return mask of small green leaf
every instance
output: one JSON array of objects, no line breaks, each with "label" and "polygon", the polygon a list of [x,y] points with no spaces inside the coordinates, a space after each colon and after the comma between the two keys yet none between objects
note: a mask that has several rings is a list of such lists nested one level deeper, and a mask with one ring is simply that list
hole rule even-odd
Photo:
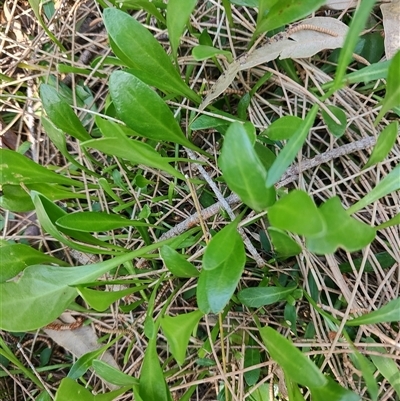
[{"label": "small green leaf", "polygon": [[307,237],[306,245],[309,251],[319,254],[326,254],[335,252],[339,246],[350,252],[357,251],[371,243],[375,236],[375,229],[372,227],[349,216],[341,204],[340,199],[336,196],[327,200],[319,209],[325,224],[326,229],[316,236],[311,236]]},{"label": "small green leaf", "polygon": [[262,306],[269,305],[280,301],[284,299],[294,291],[296,287],[288,287],[290,288],[282,287],[254,287],[250,288],[246,288],[238,293],[238,298],[241,303],[249,307],[253,307],[258,308]]},{"label": "small green leaf", "polygon": [[130,226],[135,227],[148,227],[152,225],[141,221],[127,219],[119,215],[104,213],[106,212],[77,212],[66,214],[58,219],[55,224],[59,227],[82,232],[102,232]]},{"label": "small green leaf", "polygon": [[274,227],[268,227],[268,232],[271,238],[271,241],[275,251],[280,259],[286,259],[292,256],[298,255],[302,252],[302,248],[297,242],[284,232]]},{"label": "small green leaf", "polygon": [[119,386],[127,386],[131,387],[139,384],[139,380],[131,375],[128,375],[118,370],[114,367],[109,365],[103,361],[94,359],[92,363],[93,368],[97,375],[106,381],[112,384]]},{"label": "small green leaf", "polygon": [[183,365],[185,361],[185,357],[191,334],[192,334],[203,314],[201,311],[197,310],[192,312],[179,315],[175,317],[165,316],[161,319],[161,326],[167,340],[171,352],[179,365]]},{"label": "small green leaf", "polygon": [[352,206],[346,211],[348,215],[350,215],[360,210],[384,196],[385,196],[400,189],[400,182],[399,178],[400,174],[400,165],[398,165],[384,178],[364,197],[359,201]]},{"label": "small green leaf", "polygon": [[149,341],[145,353],[145,355],[141,370],[139,382],[139,395],[146,401],[172,401],[171,395],[164,378],[163,371],[160,365],[156,348],[156,342],[157,336],[153,336]]},{"label": "small green leaf", "polygon": [[266,188],[265,184],[267,176],[266,170],[257,155],[246,131],[242,124],[236,122],[231,124],[226,133],[224,139],[224,143],[219,162],[221,168],[225,179],[230,188],[237,193],[243,202],[255,210],[259,211],[265,209],[273,203],[275,199],[275,188]]},{"label": "small green leaf", "polygon": [[118,115],[125,123],[139,135],[159,141],[169,141],[177,143],[192,149],[199,150],[183,134],[178,124],[169,108],[157,93],[135,76],[125,72],[120,71],[116,71],[112,73],[109,81],[110,93]]},{"label": "small green leaf", "polygon": [[40,96],[44,108],[49,118],[55,126],[72,136],[81,141],[89,140],[91,138],[79,119],[65,99],[61,96],[60,96],[55,88],[46,84],[41,84],[40,89]]},{"label": "small green leaf", "polygon": [[379,135],[375,146],[369,159],[363,169],[365,169],[371,166],[384,160],[385,158],[391,150],[395,143],[397,137],[399,133],[399,125],[398,121],[394,121],[385,128]]},{"label": "small green leaf", "polygon": [[383,223],[376,227],[377,230],[381,230],[388,227],[395,226],[400,226],[400,213],[398,213],[398,214],[389,220]]},{"label": "small green leaf", "polygon": [[400,297],[389,302],[377,310],[374,311],[353,319],[346,322],[347,326],[358,326],[368,324],[372,324],[394,322],[400,320]]},{"label": "small green leaf", "polygon": [[[207,246],[202,261],[204,270],[213,270],[220,266],[221,264],[226,262],[227,259],[232,257],[236,252],[234,245],[242,241],[237,229],[238,220],[235,220],[226,226],[213,237]],[[240,248],[237,255],[237,257],[240,257]]]},{"label": "small green leaf", "polygon": [[1,172],[0,177],[0,185],[10,184],[19,186],[21,182],[25,184],[36,183],[50,183],[81,187],[85,186],[82,182],[65,177],[50,170],[36,163],[27,157],[15,151],[7,149],[0,149],[0,168]]},{"label": "small green leaf", "polygon": [[325,386],[328,382],[327,379],[314,363],[288,340],[273,329],[269,327],[264,327],[259,329],[261,337],[271,356],[294,382],[307,387],[312,388]]},{"label": "small green leaf", "polygon": [[89,390],[75,382],[75,381],[67,377],[63,378],[59,386],[54,400],[57,401],[69,401],[73,399],[81,401],[94,401],[93,395]]},{"label": "small green leaf", "polygon": [[310,388],[311,395],[313,401],[327,401],[325,400],[334,401],[358,401],[361,399],[359,395],[347,389],[342,387],[331,378],[332,377],[327,376],[328,383],[321,387]]},{"label": "small green leaf", "polygon": [[173,57],[176,57],[182,34],[183,34],[185,27],[196,4],[198,0],[169,0],[167,6],[167,26],[170,44],[171,44],[172,52]]},{"label": "small green leaf", "polygon": [[107,30],[112,48],[115,54],[129,67],[133,68],[136,76],[143,81],[150,85],[154,86],[167,93],[179,94],[187,97],[197,103],[201,103],[201,98],[192,90],[187,85],[182,79],[179,73],[160,44],[146,28],[138,21],[124,12],[115,8],[106,8],[103,13],[104,19],[104,24]]},{"label": "small green leaf", "polygon": [[156,7],[151,0],[119,0],[118,3],[125,7],[141,10],[145,10],[146,11],[150,14],[152,15],[165,25],[166,22],[164,17]]},{"label": "small green leaf", "polygon": [[198,45],[193,48],[192,53],[193,56],[196,61],[200,61],[208,59],[214,57],[218,55],[224,55],[229,63],[233,62],[233,60],[232,53],[229,51],[223,50],[210,46],[202,45]]},{"label": "small green leaf", "polygon": [[267,135],[271,140],[275,141],[284,140],[288,139],[294,135],[298,129],[299,125],[303,123],[303,121],[300,117],[294,116],[284,116],[279,118],[269,125],[267,129],[263,131],[262,135]]},{"label": "small green leaf", "polygon": [[0,270],[0,282],[4,282],[12,278],[29,266],[39,264],[57,264],[61,266],[68,266],[68,263],[43,253],[27,245],[21,244],[0,245],[0,260],[2,264],[2,268]]},{"label": "small green leaf", "polygon": [[301,235],[310,236],[318,234],[324,231],[324,222],[315,204],[309,195],[305,192],[301,190],[292,190],[290,193],[275,203],[272,207],[268,209],[268,217],[271,225],[280,229],[289,231]]},{"label": "small green leaf", "polygon": [[303,122],[299,125],[298,129],[292,137],[288,141],[286,145],[278,155],[275,161],[268,172],[268,176],[266,182],[266,187],[271,187],[276,184],[295,158],[298,152],[301,148],[314,122],[319,107],[315,104],[312,109],[311,109]]},{"label": "small green leaf", "polygon": [[400,60],[400,49],[392,59],[389,67],[386,85],[386,93],[385,97],[382,102],[382,107],[375,121],[374,125],[376,126],[386,113],[390,110],[395,107],[400,106],[400,87],[399,82]]},{"label": "small green leaf", "polygon": [[168,246],[164,246],[160,248],[160,256],[166,266],[171,273],[177,277],[183,278],[187,278],[196,277],[200,274],[198,270],[180,254],[172,248]]},{"label": "small green leaf", "polygon": [[[220,253],[214,261],[211,257],[214,253],[209,258],[209,266],[214,268],[211,270],[202,269],[197,286],[197,302],[200,310],[204,313],[220,313],[229,301],[235,290],[242,274],[246,259],[243,241],[239,234],[235,231],[231,236],[231,240],[230,244],[225,242],[225,236],[218,237],[214,236],[209,245],[214,241],[213,250],[220,244]],[[222,229],[232,232],[230,225],[237,225],[236,221]],[[216,267],[214,267],[217,261],[221,263]],[[223,238],[222,244],[219,238]]]},{"label": "small green leaf", "polygon": [[[261,361],[261,355],[260,350],[256,348],[246,347],[244,358],[244,367],[245,369],[255,365],[258,365]],[[246,383],[250,386],[256,384],[258,381],[260,376],[261,370],[260,368],[255,368],[245,372],[244,375]],[[255,340],[248,345],[256,345]]]},{"label": "small green leaf", "polygon": [[274,2],[267,12],[266,17],[262,17],[258,22],[254,36],[255,37],[264,32],[276,29],[305,17],[320,8],[327,0],[303,0],[299,2],[291,0],[280,0]]},{"label": "small green leaf", "polygon": [[336,123],[328,113],[324,110],[322,110],[322,116],[324,121],[327,126],[329,132],[337,138],[340,138],[345,132],[347,124],[347,120],[345,112],[341,108],[331,105],[326,106],[332,113],[340,122],[340,124]]}]

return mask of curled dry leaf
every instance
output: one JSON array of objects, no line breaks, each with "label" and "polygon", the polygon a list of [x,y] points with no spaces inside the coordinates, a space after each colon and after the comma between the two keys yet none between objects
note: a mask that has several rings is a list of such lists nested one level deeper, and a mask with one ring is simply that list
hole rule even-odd
[{"label": "curled dry leaf", "polygon": [[385,42],[384,40],[386,58],[389,59],[393,57],[396,52],[400,50],[400,28],[399,30],[400,22],[400,4],[399,0],[392,0],[392,2],[388,4],[383,4],[380,6],[381,8],[383,19],[383,23],[385,35]]},{"label": "curled dry leaf", "polygon": [[238,71],[250,69],[251,68],[278,58],[282,59],[289,58],[307,58],[325,49],[333,49],[342,47],[348,30],[347,25],[336,19],[328,17],[315,17],[304,20],[287,31],[279,34],[270,39],[265,45],[249,53],[243,55],[229,65],[228,69],[223,73],[211,89],[209,93],[204,99],[200,106],[200,110],[204,109],[210,102],[224,92],[229,86],[234,79]]}]

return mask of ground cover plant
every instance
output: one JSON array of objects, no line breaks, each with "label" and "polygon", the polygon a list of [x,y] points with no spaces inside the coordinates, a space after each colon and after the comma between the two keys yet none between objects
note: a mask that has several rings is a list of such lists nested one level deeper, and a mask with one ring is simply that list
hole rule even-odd
[{"label": "ground cover plant", "polygon": [[342,400],[397,400],[400,396],[398,359],[400,310],[399,289],[399,186],[400,45],[393,45],[392,20],[400,16],[398,3],[330,1],[289,0],[153,1],[42,2],[35,0],[27,2],[4,1],[3,19],[2,98],[1,199],[3,236],[1,242],[0,374],[2,399],[67,400]]}]

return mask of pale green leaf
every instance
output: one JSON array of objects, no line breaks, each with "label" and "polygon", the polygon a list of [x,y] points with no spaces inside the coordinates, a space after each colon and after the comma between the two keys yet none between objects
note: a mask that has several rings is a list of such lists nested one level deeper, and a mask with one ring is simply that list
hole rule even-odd
[{"label": "pale green leaf", "polygon": [[160,248],[160,256],[166,266],[171,273],[177,277],[186,278],[196,277],[200,274],[193,264],[187,261],[184,256],[180,254],[172,248],[168,246],[164,246]]}]

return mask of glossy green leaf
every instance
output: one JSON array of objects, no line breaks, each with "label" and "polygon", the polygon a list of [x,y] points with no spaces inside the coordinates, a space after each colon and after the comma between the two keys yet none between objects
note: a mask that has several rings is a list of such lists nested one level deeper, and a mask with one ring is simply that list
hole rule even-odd
[{"label": "glossy green leaf", "polygon": [[318,106],[314,105],[307,115],[304,121],[299,125],[298,129],[292,137],[288,141],[286,145],[278,155],[275,161],[268,172],[266,183],[266,187],[271,187],[278,182],[281,177],[293,161],[298,153],[307,137],[309,132],[312,127],[318,110]]},{"label": "glossy green leaf", "polygon": [[188,278],[195,277],[199,276],[199,272],[192,263],[188,262],[182,255],[172,248],[168,246],[164,246],[160,248],[160,256],[166,266],[171,273],[177,277],[184,278]]},{"label": "glossy green leaf", "polygon": [[400,49],[391,60],[388,71],[386,86],[386,92],[385,97],[382,102],[382,107],[375,121],[376,126],[386,113],[393,108],[400,106],[400,87],[399,82],[400,60]]},{"label": "glossy green leaf", "polygon": [[139,382],[139,395],[146,401],[172,401],[171,395],[164,378],[163,371],[160,365],[156,348],[156,336],[153,336],[149,341],[145,353],[145,355],[141,370]]},{"label": "glossy green leaf", "polygon": [[356,11],[352,20],[343,45],[341,49],[335,75],[334,84],[334,91],[340,88],[348,66],[352,59],[354,50],[361,33],[365,26],[367,20],[371,13],[372,9],[375,4],[376,0],[363,0],[362,7],[357,7]]},{"label": "glossy green leaf", "polygon": [[400,298],[392,300],[377,310],[376,310],[353,319],[346,322],[347,326],[357,326],[367,324],[373,324],[400,321]]},{"label": "glossy green leaf", "polygon": [[44,108],[49,118],[54,125],[70,135],[81,141],[89,140],[91,137],[82,124],[80,120],[66,100],[60,95],[54,87],[46,84],[41,84],[40,89],[40,96]]},{"label": "glossy green leaf", "polygon": [[37,264],[57,264],[60,266],[68,266],[68,263],[43,253],[27,245],[21,244],[0,245],[0,259],[2,266],[0,270],[0,282],[4,282],[12,278],[29,266]]},{"label": "glossy green leaf", "polygon": [[116,71],[112,73],[109,81],[110,93],[118,115],[121,120],[125,122],[127,126],[135,131],[139,135],[159,141],[168,141],[178,143],[192,149],[198,150],[183,134],[179,125],[175,119],[172,112],[159,95],[146,84],[133,75],[120,71]]},{"label": "glossy green leaf", "polygon": [[173,56],[176,57],[182,34],[183,34],[185,27],[189,20],[191,14],[198,0],[169,0],[167,4],[167,28]]},{"label": "glossy green leaf", "polygon": [[25,184],[36,183],[54,183],[72,186],[82,187],[84,186],[82,182],[65,177],[50,170],[36,163],[27,157],[15,151],[7,149],[0,149],[0,168],[1,172],[0,177],[0,185],[10,184],[13,185],[20,185],[21,182]]},{"label": "glossy green leaf", "polygon": [[274,141],[284,140],[288,139],[294,135],[298,129],[299,125],[303,123],[303,121],[300,117],[294,116],[284,116],[271,123],[268,127],[262,134],[269,136],[267,137]]},{"label": "glossy green leaf", "polygon": [[304,0],[300,1],[286,0],[279,0],[272,5],[268,11],[265,18],[264,16],[257,25],[255,35],[256,36],[264,32],[276,29],[305,17],[317,10],[324,4],[326,0]]},{"label": "glossy green leaf", "polygon": [[327,126],[328,130],[331,134],[337,138],[340,138],[345,132],[347,124],[347,120],[345,112],[341,108],[331,105],[326,106],[330,111],[340,122],[340,124],[334,121],[330,115],[328,114],[326,110],[322,110],[322,116],[324,121]]},{"label": "glossy green leaf", "polygon": [[[197,287],[197,302],[200,310],[204,313],[220,313],[229,301],[234,293],[243,271],[246,259],[244,246],[242,238],[237,233],[231,237],[231,244],[221,243],[220,254],[217,260],[221,262],[216,268],[213,263],[211,264],[212,270],[207,270],[203,269],[200,274]],[[214,240],[214,246],[219,243],[219,239],[214,237],[210,243]],[[229,230],[232,229],[228,226],[222,230]],[[236,225],[237,223],[233,222],[229,225]]]},{"label": "glossy green leaf", "polygon": [[92,363],[93,368],[97,375],[106,381],[112,384],[119,386],[127,386],[131,387],[139,384],[139,380],[132,376],[126,374],[118,370],[114,367],[101,360],[94,359]]},{"label": "glossy green leaf", "polygon": [[[377,355],[370,355],[371,360],[378,370],[383,377],[388,381],[395,391],[398,397],[400,397],[400,370],[393,359],[385,355],[386,353],[384,347],[378,346],[374,348],[367,348],[370,350],[382,354],[381,356]],[[369,343],[375,343],[372,337],[367,337],[366,342]]]},{"label": "glossy green leaf", "polygon": [[346,212],[341,203],[339,198],[336,196],[327,200],[319,209],[325,224],[326,230],[317,235],[307,237],[306,244],[309,251],[319,254],[326,254],[335,252],[339,246],[349,252],[357,251],[370,244],[375,237],[375,229],[372,227],[349,216]]},{"label": "glossy green leaf", "polygon": [[385,158],[391,150],[395,143],[396,139],[399,134],[399,125],[398,121],[394,121],[387,126],[379,135],[375,146],[373,150],[369,159],[363,169],[365,169],[371,166],[384,160]]},{"label": "glossy green leaf", "polygon": [[199,321],[203,315],[202,311],[197,310],[195,311],[183,314],[174,317],[168,316],[163,316],[161,320],[161,326],[168,343],[169,349],[171,353],[179,365],[183,365],[185,362],[187,348],[189,343],[190,337],[197,326]]},{"label": "glossy green leaf", "polygon": [[66,214],[57,220],[56,223],[57,227],[84,232],[100,232],[112,230],[125,227],[148,227],[152,225],[141,221],[131,220],[115,214],[109,214],[105,212],[77,212]]},{"label": "glossy green leaf", "polygon": [[337,383],[333,381],[331,377],[327,376],[328,383],[324,386],[320,387],[310,388],[311,393],[313,401],[358,401],[362,398],[357,394],[347,389],[342,387]]},{"label": "glossy green leaf", "polygon": [[283,300],[294,291],[296,287],[271,287],[253,287],[244,289],[238,293],[238,298],[241,303],[249,307],[259,308],[259,307],[272,304]]},{"label": "glossy green leaf", "polygon": [[89,289],[83,286],[76,287],[78,292],[82,297],[91,307],[97,311],[102,312],[108,309],[111,304],[124,297],[147,288],[147,286],[139,286],[133,287],[118,291],[101,291]]},{"label": "glossy green leaf", "polygon": [[299,255],[302,251],[302,247],[293,239],[287,234],[281,230],[273,227],[268,227],[268,232],[271,238],[271,241],[275,251],[280,259],[286,259],[292,256]]},{"label": "glossy green leaf", "polygon": [[240,258],[240,248],[237,254],[236,254],[235,245],[242,241],[237,229],[238,220],[235,220],[226,226],[212,237],[206,248],[202,261],[202,266],[204,270],[214,270],[228,259],[235,255]]},{"label": "glossy green leaf", "polygon": [[71,399],[82,401],[94,401],[94,397],[90,391],[73,380],[67,377],[63,378],[58,388],[54,401],[71,401]]},{"label": "glossy green leaf", "polygon": [[192,54],[195,60],[200,61],[208,59],[214,57],[218,55],[222,55],[225,56],[228,62],[232,62],[233,60],[232,53],[229,51],[223,50],[211,46],[201,45],[200,45],[193,47]]},{"label": "glossy green leaf", "polygon": [[294,382],[310,388],[321,387],[327,385],[327,379],[314,363],[288,340],[276,331],[270,327],[264,327],[259,329],[261,337],[271,356]]},{"label": "glossy green leaf", "polygon": [[123,11],[113,8],[106,8],[103,13],[105,26],[109,35],[111,45],[116,55],[130,67],[134,69],[135,73],[140,79],[148,84],[156,87],[164,92],[178,94],[185,96],[197,103],[201,103],[201,98],[193,91],[192,91],[182,79],[163,48],[148,30],[139,22]]},{"label": "glossy green leaf", "polygon": [[91,140],[82,143],[81,146],[94,148],[106,154],[128,160],[134,165],[141,164],[162,170],[180,179],[184,179],[183,175],[169,164],[172,160],[161,156],[156,150],[146,143],[128,138],[128,135],[136,135],[136,133],[125,127],[112,121],[96,117],[96,123],[105,137]]},{"label": "glossy green leaf", "polygon": [[350,215],[360,210],[384,196],[385,196],[400,189],[400,182],[399,178],[400,174],[400,163],[384,178],[365,196],[363,198],[348,209],[346,213]]},{"label": "glossy green leaf", "polygon": [[287,230],[300,235],[315,235],[323,232],[325,228],[323,219],[321,216],[317,207],[310,196],[305,191],[299,190],[292,190],[285,196],[268,209],[268,218],[272,226],[283,230]]},{"label": "glossy green leaf", "polygon": [[274,203],[275,197],[275,188],[266,188],[266,183],[267,174],[265,169],[258,157],[243,125],[236,122],[231,124],[226,133],[224,138],[224,142],[219,162],[225,180],[231,189],[237,193],[243,202],[255,210],[260,211],[265,209]]}]

